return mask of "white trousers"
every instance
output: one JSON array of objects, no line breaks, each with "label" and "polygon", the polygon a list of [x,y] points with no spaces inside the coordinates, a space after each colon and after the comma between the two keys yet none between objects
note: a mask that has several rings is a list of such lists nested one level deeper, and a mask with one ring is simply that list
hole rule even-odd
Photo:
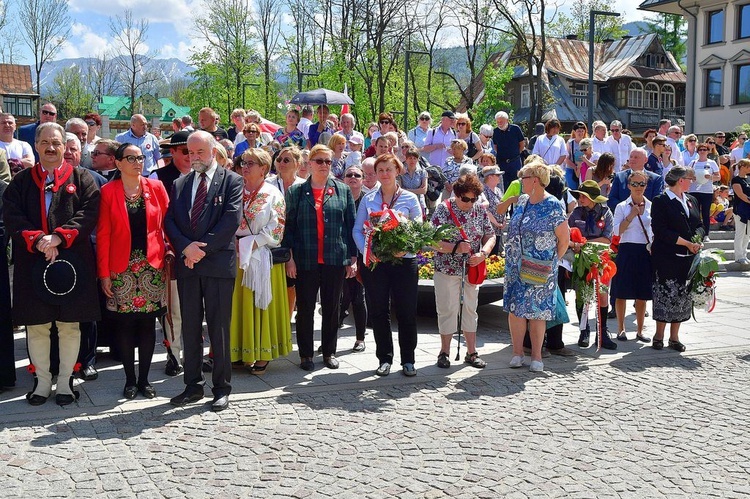
[{"label": "white trousers", "polygon": [[742,259],[747,258],[747,252],[748,244],[750,244],[750,229],[749,224],[742,223],[738,215],[734,214],[735,229],[734,248],[734,257],[735,261]]}]

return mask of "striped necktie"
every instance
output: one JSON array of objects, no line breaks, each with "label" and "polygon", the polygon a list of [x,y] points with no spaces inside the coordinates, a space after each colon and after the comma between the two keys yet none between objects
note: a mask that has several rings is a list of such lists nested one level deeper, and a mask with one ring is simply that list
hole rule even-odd
[{"label": "striped necktie", "polygon": [[206,172],[200,174],[200,181],[195,196],[190,215],[190,221],[191,229],[196,231],[198,220],[204,209],[207,195],[207,191]]}]

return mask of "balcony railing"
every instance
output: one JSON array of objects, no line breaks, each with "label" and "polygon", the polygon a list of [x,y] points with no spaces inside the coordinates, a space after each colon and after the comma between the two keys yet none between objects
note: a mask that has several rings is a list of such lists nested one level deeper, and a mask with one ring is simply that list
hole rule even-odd
[{"label": "balcony railing", "polygon": [[627,128],[635,128],[654,127],[658,125],[659,120],[664,119],[670,119],[674,125],[684,121],[685,117],[685,106],[679,107],[664,109],[629,109],[623,110],[627,116],[626,123]]}]

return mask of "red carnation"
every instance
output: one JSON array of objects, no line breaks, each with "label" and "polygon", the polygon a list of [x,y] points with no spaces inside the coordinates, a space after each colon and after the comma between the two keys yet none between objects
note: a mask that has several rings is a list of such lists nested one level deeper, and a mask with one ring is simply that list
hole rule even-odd
[{"label": "red carnation", "polygon": [[387,232],[395,229],[399,225],[398,221],[394,219],[390,219],[383,224],[382,229],[383,231]]},{"label": "red carnation", "polygon": [[588,240],[584,237],[583,237],[581,232],[580,229],[576,228],[571,228],[570,231],[570,240],[575,243],[586,244]]}]

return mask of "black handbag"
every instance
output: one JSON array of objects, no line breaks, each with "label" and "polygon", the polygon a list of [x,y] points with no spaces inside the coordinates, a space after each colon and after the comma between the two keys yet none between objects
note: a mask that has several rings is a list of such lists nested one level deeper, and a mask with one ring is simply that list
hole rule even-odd
[{"label": "black handbag", "polygon": [[285,263],[291,260],[291,248],[277,247],[275,248],[271,248],[272,260],[273,264]]}]

